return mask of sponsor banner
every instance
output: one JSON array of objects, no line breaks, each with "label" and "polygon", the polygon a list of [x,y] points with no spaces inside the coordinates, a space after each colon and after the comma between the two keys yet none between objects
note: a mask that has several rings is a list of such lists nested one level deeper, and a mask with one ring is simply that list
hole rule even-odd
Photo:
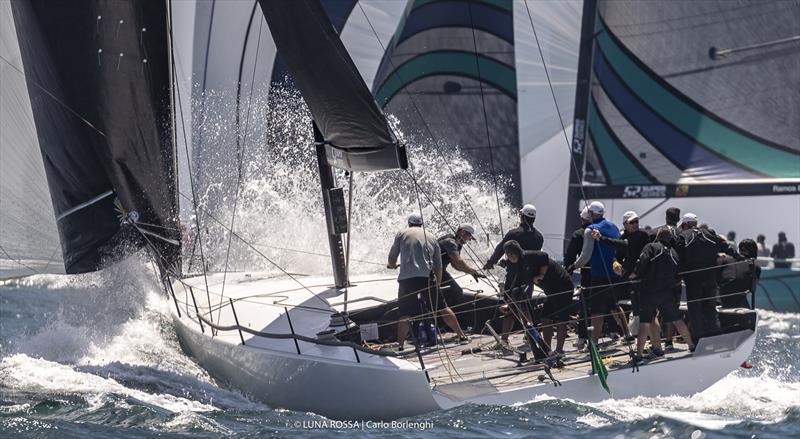
[{"label": "sponsor banner", "polygon": [[583,186],[582,190],[589,199],[633,199],[658,198],[707,197],[742,196],[787,195],[800,195],[800,183],[760,183],[758,184],[695,184],[677,185],[673,184],[661,185],[630,185],[608,186]]}]

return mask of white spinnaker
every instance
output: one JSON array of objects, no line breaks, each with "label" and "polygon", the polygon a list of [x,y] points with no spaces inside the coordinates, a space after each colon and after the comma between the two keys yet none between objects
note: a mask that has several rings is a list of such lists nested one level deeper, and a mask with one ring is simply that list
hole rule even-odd
[{"label": "white spinnaker", "polygon": [[0,2],[0,86],[0,278],[39,273],[64,273],[63,261],[56,223],[39,145],[18,42],[17,33],[13,18],[11,2]]}]

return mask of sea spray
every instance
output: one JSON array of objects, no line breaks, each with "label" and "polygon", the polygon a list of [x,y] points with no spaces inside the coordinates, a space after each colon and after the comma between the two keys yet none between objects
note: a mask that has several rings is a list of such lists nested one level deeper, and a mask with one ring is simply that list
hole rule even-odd
[{"label": "sea spray", "polygon": [[[224,92],[209,92],[204,98],[205,113],[197,114],[193,126],[195,190],[199,195],[197,204],[200,221],[200,239],[183,249],[193,258],[186,265],[197,271],[200,250],[196,246],[202,240],[205,263],[213,271],[232,270],[277,270],[277,266],[305,274],[325,274],[330,272],[329,250],[309,114],[298,93],[274,86],[270,95],[258,88],[240,104],[240,122],[237,129],[233,101]],[[487,237],[494,244],[498,238],[500,217],[506,229],[515,223],[514,206],[510,206],[500,190],[499,213],[491,176],[478,174],[461,156],[456,145],[447,145],[444,139],[431,139],[424,133],[405,133],[400,123],[390,117],[395,133],[408,149],[412,169],[354,174],[351,252],[352,274],[376,272],[383,265],[392,239],[409,213],[421,210],[428,228],[434,236],[440,236],[463,222],[472,222],[480,232],[471,247],[483,260],[491,250]],[[347,191],[349,180],[343,171],[336,171],[337,184]],[[191,206],[183,206],[185,222],[191,226],[195,220]],[[230,236],[231,226],[237,236]]]}]

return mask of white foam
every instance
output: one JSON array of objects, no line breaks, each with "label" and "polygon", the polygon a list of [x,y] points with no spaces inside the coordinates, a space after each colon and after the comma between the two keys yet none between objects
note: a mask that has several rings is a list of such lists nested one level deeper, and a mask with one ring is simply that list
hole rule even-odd
[{"label": "white foam", "polygon": [[31,358],[24,354],[17,354],[3,359],[0,363],[0,377],[5,386],[18,390],[51,394],[71,394],[80,395],[94,405],[100,406],[105,396],[111,394],[123,395],[150,404],[160,407],[171,412],[192,411],[207,411],[214,410],[213,406],[188,399],[165,394],[153,394],[129,388],[110,378],[104,378],[93,374],[80,372],[69,366],[41,359]]}]

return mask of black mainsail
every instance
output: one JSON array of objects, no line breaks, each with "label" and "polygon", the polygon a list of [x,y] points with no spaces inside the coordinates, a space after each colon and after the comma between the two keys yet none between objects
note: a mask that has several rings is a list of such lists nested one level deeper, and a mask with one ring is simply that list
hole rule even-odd
[{"label": "black mainsail", "polygon": [[[167,2],[121,2],[109,0],[82,0],[78,2],[63,2],[14,0],[12,8],[41,151],[58,225],[66,273],[79,273],[98,269],[106,259],[118,255],[118,244],[151,242],[161,256],[161,266],[173,266],[179,262],[179,238],[174,146],[172,137],[170,61]],[[127,221],[142,233],[121,225]]]},{"label": "black mainsail", "polygon": [[338,168],[360,171],[406,168],[405,150],[400,147],[387,122],[331,23],[324,9],[317,0],[299,0],[288,2],[276,0],[259,0],[278,51],[292,76],[295,85],[300,91],[325,142],[328,164]]}]

